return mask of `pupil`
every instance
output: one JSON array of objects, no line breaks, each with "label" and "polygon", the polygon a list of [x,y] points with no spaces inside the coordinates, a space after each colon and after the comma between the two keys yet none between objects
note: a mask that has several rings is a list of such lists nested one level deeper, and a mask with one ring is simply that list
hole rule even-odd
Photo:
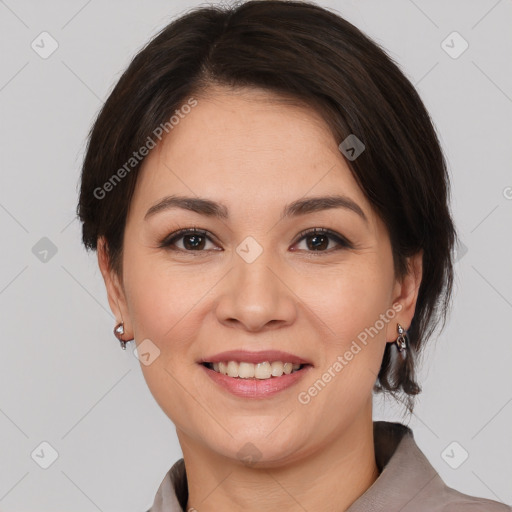
[{"label": "pupil", "polygon": [[[201,239],[204,237],[197,235],[187,235],[184,239],[184,244],[187,249],[197,249],[200,245],[202,249]],[[191,240],[196,240],[194,241],[190,244],[187,242]]]},{"label": "pupil", "polygon": [[[312,247],[314,248],[318,248],[323,246],[323,248],[327,248],[326,247],[325,241],[327,240],[327,246],[328,244],[328,238],[324,235],[313,235],[312,238],[312,240],[316,240],[312,243]],[[322,241],[318,241],[318,239],[323,239]]]}]

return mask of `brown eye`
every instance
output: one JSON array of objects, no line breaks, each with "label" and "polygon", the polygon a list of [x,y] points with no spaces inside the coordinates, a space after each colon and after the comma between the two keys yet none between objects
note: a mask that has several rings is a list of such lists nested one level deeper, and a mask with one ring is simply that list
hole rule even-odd
[{"label": "brown eye", "polygon": [[306,241],[308,238],[311,243],[307,245],[311,250],[326,249],[328,249],[327,248],[329,244],[330,238],[328,235],[320,234],[318,234],[313,235],[309,236],[311,237],[306,237]]},{"label": "brown eye", "polygon": [[[337,250],[340,248],[350,248],[351,244],[340,235],[324,228],[313,228],[300,233],[298,243],[305,239],[306,243],[306,250],[310,252],[330,252],[333,250]],[[334,241],[339,247],[329,248],[330,241]]]},{"label": "brown eye", "polygon": [[[172,233],[163,240],[159,245],[159,247],[174,250],[188,252],[201,252],[209,249],[205,249],[206,242],[212,242],[205,231],[194,228],[189,228],[187,229],[182,229]],[[182,241],[182,247],[178,246],[180,241]]]},{"label": "brown eye", "polygon": [[203,235],[192,234],[190,235],[184,235],[179,238],[182,238],[184,242],[183,243],[185,249],[189,250],[204,249],[206,239]]}]

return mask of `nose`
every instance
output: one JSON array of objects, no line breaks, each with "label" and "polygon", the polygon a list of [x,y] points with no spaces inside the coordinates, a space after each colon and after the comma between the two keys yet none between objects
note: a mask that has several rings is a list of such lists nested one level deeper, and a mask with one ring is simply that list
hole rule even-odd
[{"label": "nose", "polygon": [[291,283],[287,283],[286,274],[278,264],[268,255],[268,251],[264,251],[255,261],[249,263],[237,255],[234,258],[233,267],[223,281],[220,294],[216,307],[216,313],[218,321],[232,328],[234,327],[252,332],[274,329],[292,324],[297,316],[297,297],[293,294]]}]

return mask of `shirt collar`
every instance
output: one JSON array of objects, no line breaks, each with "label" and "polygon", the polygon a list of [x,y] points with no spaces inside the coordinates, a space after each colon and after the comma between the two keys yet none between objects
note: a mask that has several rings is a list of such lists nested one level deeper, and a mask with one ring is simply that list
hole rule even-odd
[{"label": "shirt collar", "polygon": [[[438,496],[448,489],[436,471],[416,444],[412,431],[408,426],[398,423],[383,421],[373,421],[375,453],[376,461],[380,474],[373,484],[348,508],[346,512],[387,512],[391,510],[414,510],[418,512],[430,510],[428,506],[434,506],[435,502],[430,502],[430,496]],[[184,512],[188,496],[187,484],[184,460],[180,459],[169,470],[159,487],[152,508],[147,512]]]}]

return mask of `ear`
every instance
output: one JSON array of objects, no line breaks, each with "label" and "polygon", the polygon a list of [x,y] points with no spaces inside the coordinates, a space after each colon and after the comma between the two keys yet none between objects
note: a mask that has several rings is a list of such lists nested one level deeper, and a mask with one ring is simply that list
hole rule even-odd
[{"label": "ear", "polygon": [[127,306],[127,303],[124,289],[116,272],[112,269],[108,252],[108,246],[104,236],[98,238],[97,248],[98,264],[105,283],[109,305],[116,318],[116,324],[123,321],[125,334],[123,338],[127,340],[133,339],[133,331]]},{"label": "ear", "polygon": [[398,336],[396,323],[400,323],[406,331],[411,323],[414,316],[419,289],[421,283],[423,272],[423,250],[422,250],[407,259],[407,264],[408,272],[401,280],[397,280],[393,292],[393,299],[392,304],[401,306],[394,319],[388,323],[387,331],[387,342],[394,342]]}]

